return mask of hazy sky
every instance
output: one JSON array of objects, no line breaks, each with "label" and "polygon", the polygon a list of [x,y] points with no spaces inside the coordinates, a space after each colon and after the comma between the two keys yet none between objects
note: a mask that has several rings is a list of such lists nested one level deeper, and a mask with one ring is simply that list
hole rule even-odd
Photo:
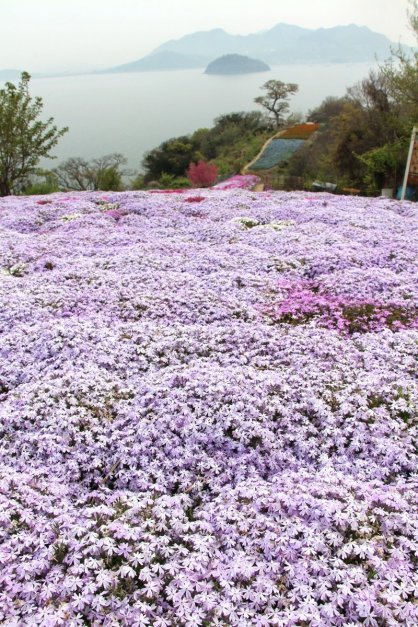
[{"label": "hazy sky", "polygon": [[0,69],[13,68],[35,71],[78,70],[105,67],[138,59],[166,40],[178,38],[191,32],[219,27],[231,33],[242,34],[266,30],[281,22],[312,28],[326,27],[353,23],[366,26],[387,36],[395,42],[416,44],[407,21],[408,0],[173,0],[0,0]]}]

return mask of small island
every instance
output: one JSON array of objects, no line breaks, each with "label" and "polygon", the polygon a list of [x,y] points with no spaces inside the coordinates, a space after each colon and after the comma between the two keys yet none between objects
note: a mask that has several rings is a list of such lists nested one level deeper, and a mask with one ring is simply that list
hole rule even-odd
[{"label": "small island", "polygon": [[238,54],[229,54],[220,57],[211,62],[206,68],[204,74],[221,75],[228,75],[254,73],[269,71],[271,69],[267,64],[262,61]]}]

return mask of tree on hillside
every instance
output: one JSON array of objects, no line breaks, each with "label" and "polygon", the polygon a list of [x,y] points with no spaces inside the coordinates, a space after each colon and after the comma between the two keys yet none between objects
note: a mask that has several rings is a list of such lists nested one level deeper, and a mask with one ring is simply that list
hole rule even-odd
[{"label": "tree on hillside", "polygon": [[200,128],[190,135],[170,139],[164,142],[146,154],[143,161],[144,171],[144,181],[140,184],[158,180],[160,186],[164,187],[169,180],[167,177],[174,177],[176,185],[183,184],[180,180],[184,176],[190,163],[202,160],[214,163],[218,168],[221,175],[237,172],[257,154],[267,137],[268,121],[265,115],[258,111],[235,112],[222,115],[215,119],[213,128]]},{"label": "tree on hillside", "polygon": [[58,129],[53,123],[53,118],[49,118],[46,122],[42,122],[39,118],[43,108],[43,100],[38,97],[32,98],[29,93],[30,74],[23,72],[18,87],[8,81],[0,92],[0,196],[5,196],[20,191],[30,174],[34,172],[39,161],[43,157],[50,157],[50,151],[57,143],[60,137],[67,132],[68,128]]},{"label": "tree on hillside", "polygon": [[[409,52],[400,47],[393,54],[392,58],[387,61],[381,69],[383,73],[391,95],[399,104],[402,111],[402,115],[414,123],[418,120],[418,51]],[[411,9],[408,14],[410,28],[418,41],[418,0],[410,0],[410,5]]]},{"label": "tree on hillside", "polygon": [[233,146],[244,140],[248,137],[248,140],[266,130],[268,123],[265,117],[261,112],[254,111],[248,112],[237,112],[221,115],[214,120],[214,125],[202,138],[200,145],[200,150],[206,159],[214,159],[221,155],[223,152],[230,153]]},{"label": "tree on hillside", "polygon": [[143,159],[143,165],[145,169],[145,183],[154,180],[158,180],[163,173],[169,174],[176,177],[184,175],[191,161],[198,161],[202,156],[196,141],[188,136],[181,136],[179,137],[170,139],[165,141],[156,148],[148,152]]},{"label": "tree on hillside", "polygon": [[298,91],[298,85],[294,83],[284,83],[284,82],[272,79],[266,82],[261,88],[266,92],[263,96],[259,96],[254,99],[255,102],[265,108],[269,114],[273,116],[276,128],[278,128],[284,123],[284,115],[289,109],[289,97]]},{"label": "tree on hillside", "polygon": [[127,161],[125,157],[119,153],[114,153],[87,161],[79,157],[68,159],[52,171],[56,177],[60,188],[64,190],[68,190],[81,191],[85,190],[120,191],[123,187],[122,176],[129,173],[123,167]]},{"label": "tree on hillside", "polygon": [[308,180],[317,179],[337,182],[343,186],[365,189],[370,193],[379,193],[382,187],[395,187],[399,181],[399,174],[402,169],[402,162],[406,155],[407,145],[403,140],[404,134],[404,124],[398,103],[391,95],[384,74],[380,71],[371,71],[368,76],[356,85],[348,89],[345,98],[326,98],[321,105],[309,113],[309,120],[321,120],[321,128],[313,140],[305,145],[291,161],[289,171]]},{"label": "tree on hillside", "polygon": [[248,132],[255,132],[265,130],[267,122],[264,114],[258,111],[249,111],[245,112],[234,112],[218,116],[214,121],[214,126],[211,130],[211,132],[221,132],[227,128],[233,126],[240,129],[241,133]]},{"label": "tree on hillside", "polygon": [[309,110],[307,116],[307,122],[314,122],[322,124],[326,124],[333,118],[341,114],[341,113],[348,101],[348,97],[338,97],[330,96],[325,98],[321,104],[313,109]]}]

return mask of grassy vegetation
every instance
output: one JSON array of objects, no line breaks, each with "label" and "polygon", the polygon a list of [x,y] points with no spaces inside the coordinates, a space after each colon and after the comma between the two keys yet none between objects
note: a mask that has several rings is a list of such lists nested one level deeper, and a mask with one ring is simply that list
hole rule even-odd
[{"label": "grassy vegetation", "polygon": [[173,138],[166,141],[146,154],[143,163],[145,172],[143,182],[145,186],[153,183],[164,183],[167,179],[167,175],[177,180],[181,179],[184,175],[191,162],[197,162],[203,160],[217,166],[219,174],[221,178],[240,172],[259,152],[264,144],[271,135],[271,129],[265,117],[260,112],[238,112],[221,116],[216,119],[213,127],[199,129],[190,135]]}]

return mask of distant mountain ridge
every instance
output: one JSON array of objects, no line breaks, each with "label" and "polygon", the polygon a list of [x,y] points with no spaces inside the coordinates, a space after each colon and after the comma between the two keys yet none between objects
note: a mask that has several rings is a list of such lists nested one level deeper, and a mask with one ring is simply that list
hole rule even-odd
[{"label": "distant mountain ridge", "polygon": [[210,59],[202,55],[186,54],[174,51],[167,51],[163,50],[149,55],[138,60],[101,71],[99,73],[143,72],[150,71],[162,71],[184,69],[190,69],[204,67]]},{"label": "distant mountain ridge", "polygon": [[[280,23],[265,31],[246,35],[232,35],[220,28],[192,33],[175,40],[166,41],[144,57],[124,64],[87,73],[112,73],[158,71],[204,68],[211,62],[220,57],[227,55],[241,55],[257,59],[270,65],[289,64],[311,64],[368,62],[383,61],[391,55],[391,48],[397,47],[397,43],[392,42],[384,35],[375,32],[366,27],[353,24],[328,28],[309,29],[290,24]],[[19,69],[0,70],[0,81],[15,80],[20,74]],[[81,74],[85,72],[56,72],[52,74],[32,74],[33,78],[74,74]],[[413,49],[407,46],[400,46],[407,52]]]},{"label": "distant mountain ridge", "polygon": [[175,40],[170,40],[160,45],[149,54],[133,62],[99,71],[105,73],[112,72],[161,71],[180,69],[204,68],[212,61],[223,56],[236,54],[258,59],[268,64],[345,63],[375,61],[376,57],[382,61],[388,57],[394,44],[386,36],[371,30],[367,27],[354,25],[338,26],[329,28],[309,29],[283,23],[279,23],[267,31],[246,35],[232,35],[220,28],[192,33]]},{"label": "distant mountain ridge", "polygon": [[269,64],[290,63],[333,63],[374,61],[376,57],[383,61],[390,53],[390,49],[394,44],[384,35],[354,24],[329,28],[309,29],[283,23],[279,23],[272,28],[264,32],[246,35],[232,35],[221,29],[191,33],[179,39],[167,41],[155,49],[151,54],[167,51],[188,54],[200,55],[211,59],[228,54],[240,54],[260,59]]}]

